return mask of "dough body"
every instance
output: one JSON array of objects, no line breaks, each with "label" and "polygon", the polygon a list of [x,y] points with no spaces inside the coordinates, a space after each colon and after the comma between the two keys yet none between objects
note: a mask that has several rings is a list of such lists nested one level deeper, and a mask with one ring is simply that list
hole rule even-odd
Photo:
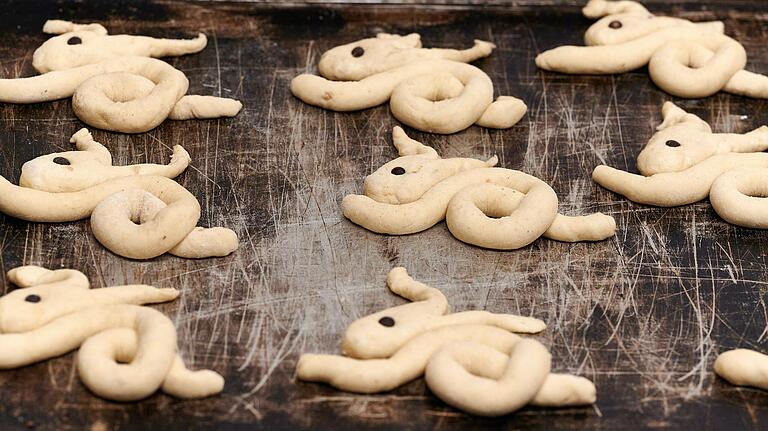
[{"label": "dough body", "polygon": [[[481,70],[467,63],[490,54],[495,45],[477,40],[474,47],[463,51],[444,49],[423,49],[418,35],[401,36],[381,34],[376,37],[337,47],[324,54],[319,65],[320,75],[302,74],[292,80],[291,89],[294,95],[306,103],[336,111],[353,111],[381,105],[389,100],[392,113],[400,121],[414,128],[429,132],[449,134],[463,130],[474,124],[492,128],[509,128],[518,122],[528,109],[521,100],[504,95],[493,101],[493,85],[489,77]],[[356,58],[352,52],[358,48],[364,53]]]},{"label": "dough body", "polygon": [[391,291],[415,302],[378,312],[353,322],[346,331],[342,344],[343,356],[307,354],[301,356],[297,369],[298,379],[327,383],[342,390],[361,393],[387,392],[424,374],[432,392],[449,404],[473,414],[489,416],[508,414],[527,404],[546,406],[583,405],[595,402],[596,393],[594,385],[587,379],[570,375],[550,374],[551,358],[545,347],[534,340],[521,338],[512,332],[536,333],[545,329],[544,323],[535,319],[480,311],[472,311],[448,314],[448,302],[440,291],[413,280],[403,268],[393,268],[386,281]]},{"label": "dough body", "polygon": [[180,146],[174,147],[174,155],[169,165],[154,165],[112,166],[112,156],[108,149],[94,140],[87,129],[81,129],[69,140],[77,145],[78,150],[41,156],[23,165],[20,186],[14,186],[0,176],[0,190],[6,190],[0,197],[0,211],[23,220],[42,222],[57,222],[74,221],[90,216],[93,233],[99,242],[116,254],[135,259],[149,259],[168,252],[180,257],[193,258],[219,257],[229,255],[238,248],[239,240],[234,231],[224,228],[208,228],[195,227],[200,215],[200,207],[196,198],[180,185],[170,179],[184,171],[191,161],[189,154]]},{"label": "dough body", "polygon": [[341,204],[345,217],[373,232],[395,235],[409,234],[423,231],[445,219],[452,234],[462,241],[482,247],[507,250],[524,247],[543,235],[549,238],[562,241],[600,241],[615,234],[615,222],[612,217],[599,213],[581,217],[571,217],[558,214],[558,198],[550,186],[537,178],[518,171],[493,167],[498,160],[493,158],[486,162],[464,158],[441,159],[435,151],[407,137],[402,129],[394,128],[393,138],[401,156],[383,166],[365,180],[364,195],[347,195]]},{"label": "dough body", "polygon": [[628,72],[648,65],[650,75],[655,84],[668,93],[682,98],[700,98],[712,95],[722,90],[755,98],[768,98],[768,77],[745,71],[748,56],[742,45],[724,34],[724,26],[722,22],[695,23],[682,19],[652,16],[640,3],[629,1],[590,0],[583,10],[585,16],[599,20],[585,34],[586,46],[562,46],[544,52],[537,56],[536,63],[541,69],[573,74],[612,74]]},{"label": "dough body", "polygon": [[715,361],[714,368],[715,372],[721,377],[734,385],[741,386],[750,386],[766,390],[768,390],[768,355],[757,352],[753,350],[743,349],[735,349],[720,354]]},{"label": "dough body", "polygon": [[764,126],[744,134],[725,134],[713,133],[709,125],[698,117],[682,110],[670,102],[666,102],[662,110],[664,121],[638,157],[637,165],[641,175],[634,174],[603,165],[596,167],[591,176],[597,183],[638,203],[667,207],[690,204],[709,197],[713,207],[720,217],[732,224],[747,227],[764,229],[768,227],[768,154],[762,152],[768,148],[768,127]]},{"label": "dough body", "polygon": [[241,110],[242,104],[237,100],[206,96],[185,96],[189,83],[185,75],[165,62],[150,57],[173,56],[196,52],[205,48],[206,38],[201,34],[194,40],[169,40],[127,35],[109,36],[99,24],[79,25],[63,21],[49,21],[43,29],[48,33],[65,33],[52,38],[35,51],[32,64],[42,75],[26,78],[0,79],[0,101],[8,103],[36,103],[71,97],[74,112],[84,123],[107,130],[129,133],[141,133],[155,128],[167,118],[178,119],[232,117]]},{"label": "dough body", "polygon": [[[119,401],[131,401],[145,398],[161,388],[169,394],[182,398],[200,398],[219,393],[223,388],[224,381],[220,374],[206,370],[194,372],[187,369],[177,353],[175,328],[171,320],[158,311],[139,305],[171,301],[180,294],[174,289],[159,289],[143,285],[122,286],[90,290],[88,279],[79,271],[65,270],[51,271],[40,267],[26,266],[13,269],[8,274],[8,279],[20,287],[0,299],[0,369],[16,368],[65,354],[80,347],[78,355],[78,371],[84,384],[98,396]],[[29,297],[36,297],[38,301],[30,301]]]},{"label": "dough body", "polygon": [[76,144],[77,151],[60,152],[38,157],[25,163],[22,167],[19,182],[20,186],[37,190],[57,193],[66,192],[76,192],[96,185],[107,180],[120,177],[139,175],[150,175],[174,178],[181,174],[189,165],[191,158],[187,151],[180,145],[174,146],[171,161],[168,165],[143,164],[126,166],[112,166],[112,154],[105,146],[95,141],[89,131],[83,128],[73,135],[69,142]]}]

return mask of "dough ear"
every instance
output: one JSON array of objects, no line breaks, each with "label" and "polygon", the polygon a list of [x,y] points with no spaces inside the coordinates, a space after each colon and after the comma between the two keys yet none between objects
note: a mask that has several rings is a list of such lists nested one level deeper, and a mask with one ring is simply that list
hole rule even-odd
[{"label": "dough ear", "polygon": [[94,140],[91,134],[87,128],[82,128],[72,135],[69,142],[75,144],[78,150],[91,152],[98,157],[99,162],[107,166],[112,166],[112,158],[111,153],[105,146]]},{"label": "dough ear", "polygon": [[662,109],[663,122],[657,128],[657,132],[676,125],[684,125],[696,128],[708,133],[712,133],[711,128],[704,120],[693,114],[688,113],[671,102],[665,102]]},{"label": "dough ear", "polygon": [[433,148],[426,146],[419,142],[408,137],[404,130],[401,127],[397,126],[393,130],[393,144],[398,150],[399,156],[420,155],[430,158],[439,159],[440,157],[437,152]]},{"label": "dough ear", "polygon": [[38,266],[29,265],[15,268],[11,270],[6,274],[9,281],[20,288],[28,288],[47,284],[60,283],[64,282],[68,286],[87,290],[90,286],[88,278],[81,272],[74,270],[58,270],[54,271]]},{"label": "dough ear", "polygon": [[609,15],[629,13],[642,14],[648,14],[649,12],[643,5],[635,1],[629,0],[612,1],[608,0],[590,0],[582,10],[583,15],[588,18],[595,19]]},{"label": "dough ear", "polygon": [[107,35],[107,29],[98,23],[84,24],[76,24],[69,21],[59,20],[47,20],[43,27],[43,32],[49,34],[62,34],[75,31],[90,31],[102,35]]},{"label": "dough ear", "polygon": [[423,304],[424,308],[423,313],[431,315],[442,315],[448,312],[449,308],[447,300],[443,293],[437,289],[433,288],[415,280],[409,276],[406,269],[402,267],[395,267],[388,272],[387,280],[387,284],[390,290],[394,293],[409,300]]},{"label": "dough ear", "polygon": [[421,48],[422,44],[421,43],[420,35],[417,33],[412,33],[405,36],[401,37],[399,42],[398,47],[407,48]]},{"label": "dough ear", "polygon": [[394,42],[394,46],[399,49],[418,48],[422,47],[421,43],[420,36],[418,33],[412,33],[405,36],[396,35],[396,34],[383,33],[379,33],[375,36],[379,39],[390,40]]}]

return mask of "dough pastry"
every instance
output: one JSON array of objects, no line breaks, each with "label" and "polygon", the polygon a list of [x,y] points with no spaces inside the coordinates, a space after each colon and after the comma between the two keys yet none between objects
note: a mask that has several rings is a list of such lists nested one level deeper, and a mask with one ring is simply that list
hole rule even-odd
[{"label": "dough pastry", "polygon": [[200,206],[196,198],[183,187],[172,180],[158,175],[176,176],[189,164],[189,156],[180,146],[176,150],[176,158],[169,166],[139,165],[128,167],[112,167],[109,151],[94,140],[84,128],[72,137],[82,151],[55,154],[41,157],[25,165],[23,186],[15,186],[0,176],[0,212],[24,220],[36,222],[70,222],[91,216],[91,225],[94,235],[103,245],[116,254],[133,259],[149,259],[168,252],[184,258],[202,258],[228,255],[237,249],[239,240],[233,230],[222,228],[196,228],[200,215]]},{"label": "dough pastry", "polygon": [[121,286],[91,290],[86,275],[74,270],[50,270],[34,266],[24,266],[8,271],[8,280],[21,288],[0,298],[0,369],[17,368],[65,354],[80,347],[77,359],[78,371],[85,386],[100,397],[121,401],[131,401],[145,398],[160,389],[171,395],[182,398],[199,398],[222,392],[224,381],[222,376],[210,370],[192,371],[187,369],[177,352],[176,330],[172,321],[159,311],[140,305],[171,301],[180,295],[176,289],[159,289],[144,285]]},{"label": "dough pastry", "polygon": [[167,165],[144,164],[125,166],[112,166],[112,154],[106,147],[95,141],[89,131],[84,128],[77,132],[71,137],[70,142],[75,144],[78,151],[61,152],[42,156],[27,162],[22,166],[19,185],[25,187],[43,191],[56,192],[73,192],[88,188],[113,178],[137,175],[152,175],[174,178],[181,174],[189,165],[191,158],[185,149],[179,145],[174,146],[171,162]]},{"label": "dough pastry", "polygon": [[735,386],[750,386],[763,389],[768,391],[768,355],[763,354],[752,350],[744,349],[735,349],[720,354],[715,361],[714,367],[715,373]]},{"label": "dough pastry", "polygon": [[478,68],[467,63],[490,55],[495,46],[488,42],[477,40],[472,48],[463,50],[422,48],[419,34],[402,36],[380,33],[375,37],[336,47],[323,54],[318,66],[321,76],[302,74],[292,80],[291,89],[294,95],[309,104],[336,111],[355,111],[380,105],[389,100],[392,113],[400,121],[418,130],[446,134],[458,132],[476,124],[485,127],[502,129],[511,127],[521,119],[527,109],[523,101],[510,96],[502,96],[493,101],[493,85],[488,75]]},{"label": "dough pastry", "polygon": [[73,111],[84,123],[107,130],[130,133],[144,132],[153,129],[167,118],[178,119],[232,117],[241,110],[242,104],[237,100],[208,96],[185,96],[189,83],[185,75],[165,62],[150,57],[181,55],[200,51],[206,46],[206,39],[202,34],[195,40],[169,40],[127,35],[109,36],[100,24],[79,25],[61,21],[48,21],[43,30],[49,33],[65,33],[52,38],[35,51],[32,64],[42,75],[26,78],[0,79],[0,101],[10,103],[36,103],[72,97]]},{"label": "dough pastry", "polygon": [[697,98],[710,96],[722,90],[732,93],[757,98],[768,98],[768,77],[743,70],[747,61],[746,52],[741,44],[724,34],[723,22],[711,22],[695,23],[682,19],[652,16],[641,4],[631,1],[590,0],[583,10],[584,15],[590,18],[602,18],[589,28],[585,35],[586,46],[562,46],[542,53],[536,59],[536,63],[541,69],[573,74],[612,74],[628,72],[647,65],[652,79],[661,89],[675,96],[687,98]]},{"label": "dough pastry", "polygon": [[598,241],[614,236],[616,223],[612,217],[599,213],[587,216],[573,217],[558,214],[558,198],[550,186],[533,176],[510,169],[494,168],[498,160],[495,156],[487,161],[464,158],[441,159],[435,150],[409,138],[401,128],[396,127],[393,132],[393,141],[401,157],[387,163],[364,180],[364,195],[347,195],[342,202],[343,214],[353,222],[373,232],[395,235],[411,234],[425,230],[445,219],[452,234],[461,241],[491,249],[516,249],[528,245],[542,235],[560,241]]},{"label": "dough pastry", "polygon": [[198,53],[207,46],[207,37],[200,32],[196,39],[186,40],[160,39],[143,36],[121,35],[108,35],[106,28],[99,24],[78,24],[61,20],[47,20],[42,32],[56,35],[41,45],[33,54],[33,67],[41,74],[53,71],[70,69],[119,57],[134,56],[159,58]]},{"label": "dough pastry", "polygon": [[378,312],[353,322],[346,331],[341,345],[344,356],[309,354],[302,355],[297,367],[298,378],[307,381],[324,382],[342,390],[361,393],[373,393],[391,390],[421,376],[426,372],[426,380],[432,392],[449,404],[476,415],[496,416],[510,413],[529,403],[541,406],[581,405],[595,403],[596,391],[593,383],[584,378],[561,374],[550,374],[551,358],[545,347],[534,340],[523,339],[511,332],[534,333],[545,330],[545,324],[537,319],[478,311],[471,311],[448,314],[448,302],[440,291],[412,279],[403,268],[394,268],[389,273],[387,283],[391,291],[414,302]]},{"label": "dough pastry", "polygon": [[595,168],[592,177],[598,184],[635,202],[666,207],[678,206],[693,203],[709,197],[713,207],[720,217],[733,224],[755,228],[768,228],[768,166],[768,154],[762,152],[768,148],[768,127],[764,126],[745,134],[727,134],[713,133],[709,125],[698,117],[686,112],[670,102],[665,102],[662,111],[664,120],[637,158],[637,166],[641,176],[602,165]]}]

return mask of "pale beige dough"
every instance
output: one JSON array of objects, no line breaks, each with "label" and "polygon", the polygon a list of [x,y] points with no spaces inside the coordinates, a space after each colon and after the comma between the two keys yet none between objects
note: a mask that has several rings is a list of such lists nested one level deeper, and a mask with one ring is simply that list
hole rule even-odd
[{"label": "pale beige dough", "polygon": [[112,154],[105,146],[95,141],[89,131],[84,128],[77,132],[71,137],[70,142],[75,144],[77,151],[54,153],[38,157],[25,163],[22,167],[19,182],[19,186],[57,193],[79,191],[113,178],[136,175],[152,175],[174,178],[181,174],[189,165],[191,158],[185,149],[179,145],[173,146],[173,155],[168,165],[143,164],[124,166],[112,166]]},{"label": "pale beige dough", "polygon": [[571,217],[558,214],[558,198],[550,186],[537,178],[515,170],[495,168],[497,157],[486,161],[464,158],[441,159],[433,149],[407,137],[401,128],[396,127],[393,132],[393,141],[401,157],[387,163],[365,179],[363,195],[347,195],[342,202],[343,213],[349,220],[374,232],[395,235],[409,234],[423,231],[445,219],[451,233],[462,241],[482,247],[496,249],[515,249],[526,246],[541,236],[562,241],[598,241],[614,236],[616,225],[612,217],[599,213],[581,217]]},{"label": "pale beige dough", "polygon": [[422,48],[419,34],[403,36],[382,33],[375,37],[336,47],[323,54],[318,66],[321,76],[302,74],[292,80],[291,89],[294,95],[307,103],[336,111],[353,111],[380,105],[389,101],[392,113],[400,121],[414,128],[424,131],[449,134],[463,130],[474,124],[485,127],[502,129],[511,127],[521,119],[528,107],[520,100],[506,95],[493,100],[493,85],[488,75],[478,68],[467,63],[490,55],[495,46],[488,42],[476,41],[473,48],[463,50]]},{"label": "pale beige dough", "polygon": [[[342,351],[345,356],[308,354],[301,355],[297,369],[298,379],[328,383],[341,390],[363,393],[373,393],[391,390],[426,373],[427,382],[432,392],[451,405],[474,414],[494,416],[510,413],[528,403],[544,406],[582,405],[594,403],[596,395],[595,387],[589,380],[569,375],[550,374],[551,359],[546,349],[538,342],[521,338],[512,332],[535,333],[545,329],[545,324],[537,319],[478,311],[471,311],[448,314],[448,301],[440,291],[413,280],[403,268],[393,268],[386,279],[391,291],[413,302],[388,309],[357,320],[350,325],[343,338]],[[466,401],[489,386],[504,393],[504,401],[489,399],[490,393],[479,399]],[[477,361],[474,352],[487,353],[482,361]],[[520,376],[520,367],[526,368],[529,376]],[[456,384],[451,378],[460,378],[462,384]]]},{"label": "pale beige dough", "polygon": [[195,258],[219,257],[229,255],[238,248],[239,239],[233,230],[219,227],[209,228],[195,227],[170,249],[167,248],[168,244],[161,241],[156,241],[157,229],[152,228],[154,224],[159,224],[158,220],[167,204],[151,193],[141,189],[128,189],[105,198],[95,208],[91,216],[91,228],[97,240],[114,253],[122,256],[139,259],[156,256],[167,252],[180,257]]},{"label": "pale beige dough", "polygon": [[668,207],[690,204],[709,197],[715,211],[724,219],[732,224],[755,228],[768,228],[768,154],[762,152],[768,148],[768,127],[764,126],[745,134],[713,133],[709,125],[698,117],[686,112],[670,102],[665,102],[662,111],[664,120],[637,158],[638,175],[602,165],[595,168],[592,177],[600,185],[639,203]]},{"label": "pale beige dough", "polygon": [[96,185],[74,192],[51,193],[13,185],[4,178],[0,177],[0,212],[23,220],[37,222],[68,222],[90,217],[94,236],[111,251],[122,256],[135,259],[149,259],[170,251],[182,257],[198,258],[227,255],[238,247],[237,235],[227,228],[202,229],[195,227],[200,217],[200,205],[196,198],[182,186],[170,179],[157,176],[139,175],[109,179]]},{"label": "pale beige dough", "polygon": [[585,34],[586,46],[562,46],[541,53],[536,59],[537,66],[546,70],[575,74],[611,74],[627,72],[648,65],[650,76],[661,89],[675,96],[687,98],[707,97],[722,90],[733,93],[758,98],[768,98],[768,77],[743,70],[747,61],[747,55],[742,45],[724,34],[723,22],[694,23],[683,19],[652,16],[641,4],[631,1],[614,2],[603,0],[591,0],[583,10],[585,17],[600,18]]},{"label": "pale beige dough", "polygon": [[[41,199],[52,198],[58,194],[69,196],[83,196],[93,190],[101,190],[96,186],[120,178],[126,179],[116,189],[109,188],[95,198],[89,197],[69,205],[85,205],[90,214],[92,231],[97,240],[114,253],[134,259],[148,259],[167,252],[184,258],[201,258],[227,256],[238,248],[239,240],[234,231],[224,228],[189,227],[188,223],[199,219],[199,203],[184,188],[171,180],[156,188],[139,186],[130,188],[130,177],[149,178],[160,176],[172,178],[183,172],[191,161],[189,154],[180,146],[174,147],[174,155],[169,165],[154,165],[112,166],[112,156],[107,148],[95,141],[87,129],[80,129],[69,141],[75,143],[79,151],[56,153],[39,157],[23,165],[19,187],[8,185],[14,192],[6,197],[10,206],[14,205],[13,200],[18,199],[18,206],[29,202],[25,188],[50,193],[37,195]],[[39,217],[28,212],[21,213],[19,218],[32,221],[73,221],[87,216],[54,215],[58,209],[48,208]],[[168,210],[167,204],[175,200],[185,201],[184,209]],[[186,217],[190,219],[176,223],[172,217]],[[165,196],[166,202],[156,196]]]},{"label": "pale beige dough", "polygon": [[200,32],[195,39],[185,40],[161,39],[143,36],[123,35],[108,35],[106,28],[99,24],[80,24],[59,20],[49,20],[44,24],[43,32],[56,35],[41,45],[33,54],[33,67],[42,74],[52,71],[70,69],[119,57],[134,56],[159,58],[192,54],[202,51],[207,46],[207,37]]},{"label": "pale beige dough", "polygon": [[[206,46],[206,39],[202,34],[195,40],[169,40],[127,35],[108,36],[105,29],[97,24],[79,25],[61,21],[49,21],[44,29],[52,33],[68,32],[52,38],[35,51],[32,64],[42,75],[26,78],[0,79],[0,101],[11,103],[35,103],[73,97],[73,111],[84,123],[107,130],[129,133],[145,132],[154,128],[167,118],[178,119],[232,117],[241,110],[242,104],[237,100],[207,96],[185,96],[189,83],[185,75],[165,62],[149,57],[176,56],[200,51]],[[67,43],[73,38],[82,42],[75,44]]]},{"label": "pale beige dough", "polygon": [[545,346],[533,339],[519,339],[503,351],[478,342],[464,341],[446,345],[431,357],[425,369],[425,379],[431,391],[446,403],[469,413],[484,416],[501,416],[515,411],[528,404],[545,407],[560,407],[590,404],[596,402],[596,388],[590,380],[578,376],[550,373],[551,357]]},{"label": "pale beige dough", "polygon": [[597,19],[609,15],[628,13],[641,14],[649,14],[648,10],[641,4],[635,1],[629,0],[620,0],[616,1],[604,0],[590,0],[581,11],[586,18]]},{"label": "pale beige dough", "polygon": [[0,369],[16,368],[62,355],[78,348],[78,371],[84,384],[98,396],[119,401],[133,401],[147,397],[161,388],[168,394],[182,398],[196,398],[208,396],[222,392],[224,381],[222,376],[210,370],[194,371],[187,370],[177,351],[176,331],[172,321],[158,311],[141,305],[171,301],[180,295],[176,289],[159,289],[144,285],[121,286],[90,290],[87,278],[81,272],[70,270],[51,271],[37,266],[24,266],[8,271],[8,280],[20,287],[0,299]]},{"label": "pale beige dough", "polygon": [[763,354],[750,349],[734,349],[720,354],[715,361],[714,368],[715,372],[721,377],[734,385],[741,386],[750,386],[763,389],[768,391],[768,355]]}]

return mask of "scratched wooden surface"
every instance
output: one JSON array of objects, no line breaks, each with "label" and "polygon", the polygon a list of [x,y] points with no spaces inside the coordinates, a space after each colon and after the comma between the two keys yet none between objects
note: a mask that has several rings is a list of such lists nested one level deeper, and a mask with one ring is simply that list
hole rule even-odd
[{"label": "scratched wooden surface", "polygon": [[[28,223],[0,216],[0,270],[26,264],[74,268],[87,272],[96,287],[126,283],[143,283],[182,289],[181,299],[159,307],[176,321],[181,352],[192,366],[216,369],[228,379],[224,394],[206,400],[182,401],[160,394],[138,403],[110,403],[92,396],[77,379],[72,354],[17,370],[0,372],[0,429],[187,429],[404,428],[499,427],[515,429],[757,428],[768,419],[768,393],[728,386],[710,372],[716,353],[735,346],[765,349],[768,233],[734,227],[720,221],[707,202],[670,210],[638,206],[597,187],[589,178],[592,168],[602,162],[633,171],[635,157],[659,120],[659,108],[669,97],[655,88],[644,71],[613,77],[565,76],[538,71],[532,62],[536,52],[565,43],[579,43],[590,21],[580,17],[576,1],[509,1],[501,7],[313,5],[97,1],[85,2],[6,1],[0,26],[2,77],[32,76],[31,52],[47,38],[39,31],[47,17],[104,23],[111,32],[177,37],[205,31],[211,39],[203,53],[168,61],[190,77],[190,93],[230,96],[244,101],[245,111],[231,120],[168,122],[148,133],[133,136],[93,132],[115,155],[116,163],[164,162],[174,144],[184,144],[195,161],[179,180],[203,203],[203,224],[230,226],[241,235],[241,250],[228,258],[194,261],[165,256],[150,262],[134,262],[112,255],[95,241],[86,222],[50,225]],[[503,167],[523,170],[550,182],[561,198],[561,210],[572,215],[601,210],[617,217],[617,237],[596,244],[565,244],[542,239],[517,252],[492,252],[459,243],[442,223],[423,233],[402,237],[376,236],[343,219],[338,206],[343,195],[360,190],[364,176],[395,156],[389,134],[395,122],[385,106],[352,114],[335,114],[302,104],[288,92],[290,78],[313,68],[322,50],[380,32],[421,32],[426,46],[465,47],[476,37],[493,41],[499,50],[478,65],[490,74],[499,93],[522,97],[531,108],[521,123],[508,131],[474,128],[452,136],[411,135],[437,148],[443,156],[487,157],[498,153]],[[337,352],[339,338],[349,321],[401,302],[385,289],[385,275],[393,265],[404,265],[420,280],[444,290],[455,310],[477,309],[537,316],[550,325],[539,338],[552,349],[555,370],[589,376],[599,388],[596,406],[555,410],[530,408],[500,419],[474,419],[445,406],[419,380],[386,394],[363,396],[344,393],[323,385],[297,382],[293,373],[300,352]],[[82,126],[67,101],[27,106],[0,105],[0,175],[16,180],[23,162],[42,154],[69,149],[68,137]],[[745,43],[751,69],[768,73],[768,57],[765,53],[768,7],[763,1],[685,1],[648,1],[653,11],[693,19],[724,19],[729,33]],[[681,105],[709,120],[717,131],[745,132],[768,122],[765,102],[723,94]]]}]

